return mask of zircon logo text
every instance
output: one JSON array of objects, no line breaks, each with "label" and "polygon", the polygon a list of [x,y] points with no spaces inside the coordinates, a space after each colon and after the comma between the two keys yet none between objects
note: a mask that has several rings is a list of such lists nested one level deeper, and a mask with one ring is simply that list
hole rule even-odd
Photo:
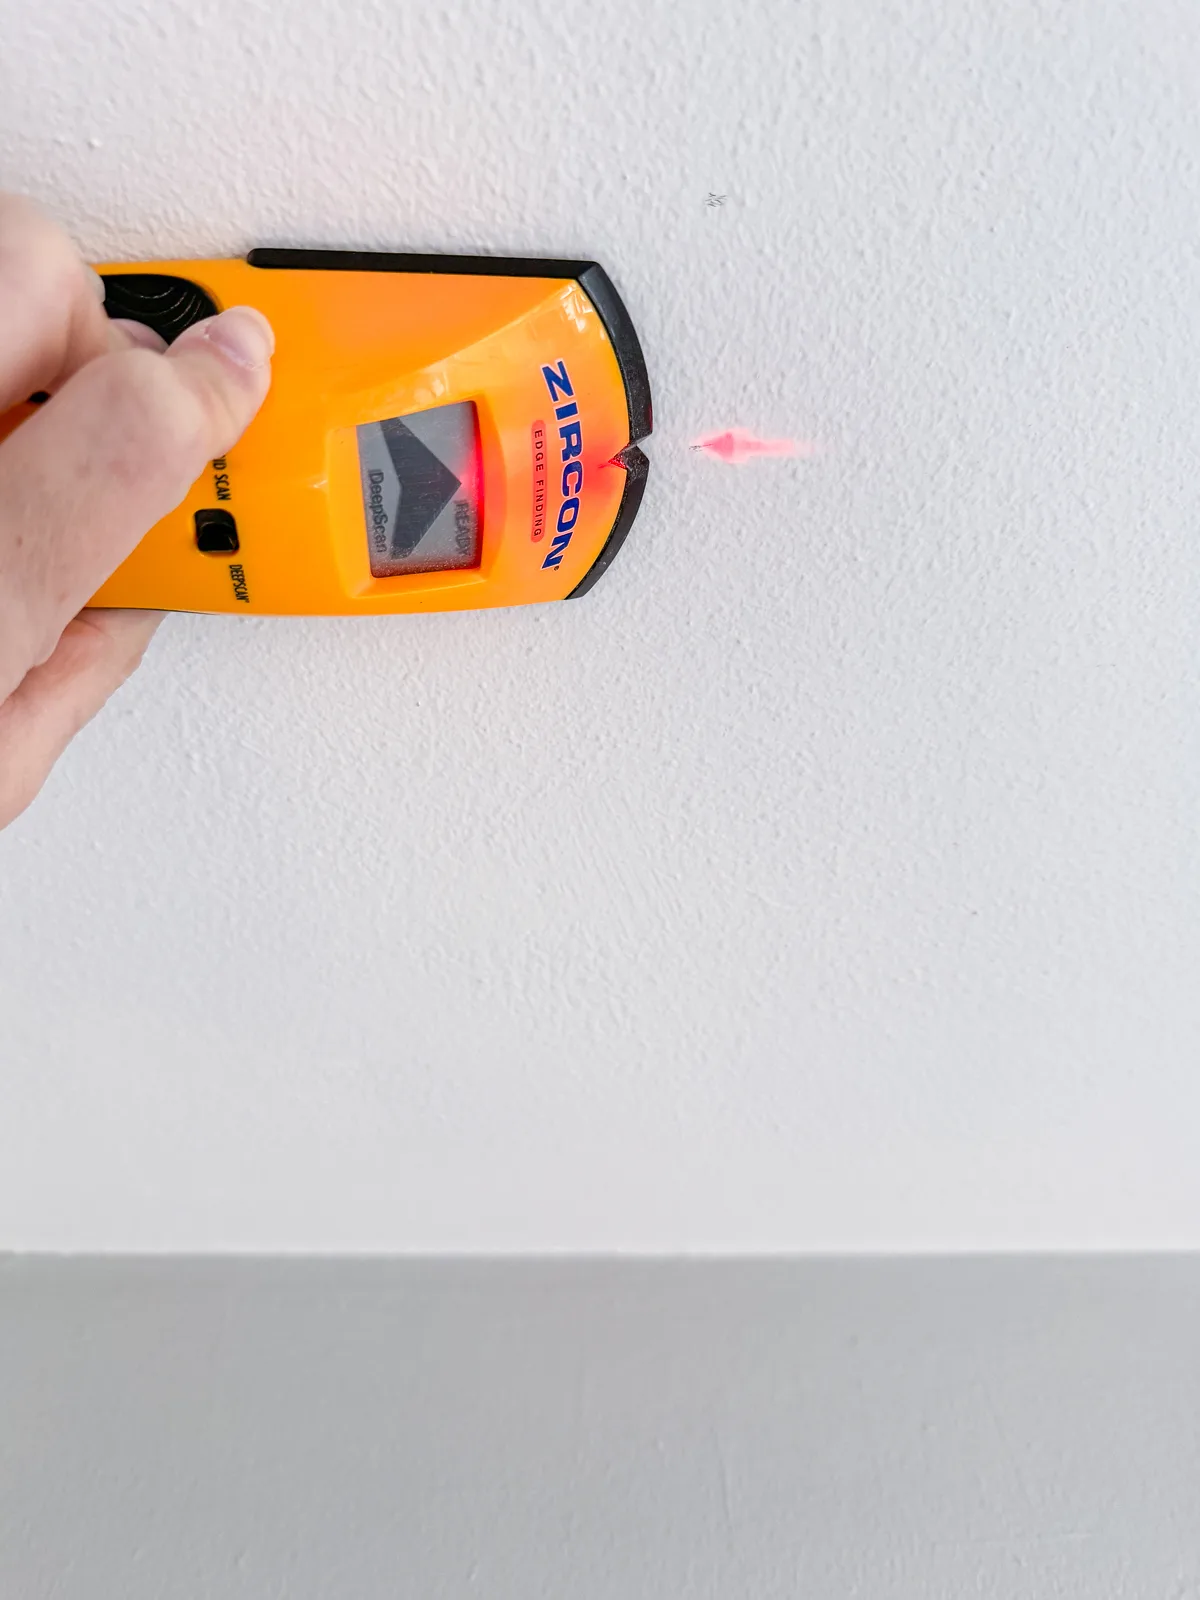
[{"label": "zircon logo text", "polygon": [[542,569],[558,567],[569,544],[580,512],[580,497],[584,476],[582,460],[582,429],[572,384],[563,359],[555,365],[543,365],[542,372],[559,425],[558,430],[562,465],[561,486],[562,501],[559,507],[551,548],[542,562]]}]

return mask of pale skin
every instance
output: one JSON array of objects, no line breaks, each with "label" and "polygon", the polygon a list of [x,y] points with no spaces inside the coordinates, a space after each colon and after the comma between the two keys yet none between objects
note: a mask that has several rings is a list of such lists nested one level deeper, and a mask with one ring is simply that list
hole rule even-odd
[{"label": "pale skin", "polygon": [[180,503],[208,461],[229,451],[260,407],[269,387],[274,338],[266,320],[252,308],[236,307],[187,330],[168,349],[149,329],[105,317],[101,283],[62,230],[25,199],[0,195],[0,415],[39,390],[52,396],[0,444],[0,828],[26,809],[67,744],[137,667],[160,619],[157,613],[82,608],[155,522]]}]

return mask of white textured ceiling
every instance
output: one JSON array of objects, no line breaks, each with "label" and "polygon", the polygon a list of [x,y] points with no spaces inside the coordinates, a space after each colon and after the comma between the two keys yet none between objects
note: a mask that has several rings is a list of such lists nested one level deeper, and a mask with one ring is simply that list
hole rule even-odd
[{"label": "white textured ceiling", "polygon": [[[43,196],[96,259],[203,254],[285,243],[595,255],[617,279],[642,334],[657,393],[650,490],[627,549],[586,602],[523,612],[370,621],[169,620],[139,678],[79,740],[34,810],[0,839],[0,1246],[169,1249],[820,1248],[1200,1244],[1200,955],[1197,390],[1200,385],[1200,15],[1190,0],[996,6],[989,0],[382,4],[0,0],[0,181]],[[819,459],[725,468],[687,450],[692,437],[728,424],[822,440]]]}]

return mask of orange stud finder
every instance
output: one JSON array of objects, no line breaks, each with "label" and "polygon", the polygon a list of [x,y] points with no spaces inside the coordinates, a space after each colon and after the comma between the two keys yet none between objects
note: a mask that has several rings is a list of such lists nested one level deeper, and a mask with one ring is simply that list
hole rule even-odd
[{"label": "orange stud finder", "polygon": [[647,370],[633,325],[607,274],[594,262],[261,249],[242,259],[103,266],[108,314],[146,322],[167,339],[231,304],[250,304],[265,313],[277,334],[272,387],[264,406],[234,449],[210,464],[179,507],[153,528],[90,602],[99,606],[252,614],[372,614],[504,606],[580,596],[603,574],[626,537],[643,495],[648,463],[636,444],[652,431]]}]

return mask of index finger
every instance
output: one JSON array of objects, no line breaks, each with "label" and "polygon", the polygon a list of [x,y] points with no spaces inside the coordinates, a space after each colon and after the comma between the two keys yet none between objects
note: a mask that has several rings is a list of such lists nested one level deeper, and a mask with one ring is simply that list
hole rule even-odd
[{"label": "index finger", "polygon": [[103,285],[98,275],[85,265],[67,233],[29,201],[20,196],[0,195],[0,415],[38,390],[55,388],[60,381],[109,348],[109,329],[102,305]]}]

